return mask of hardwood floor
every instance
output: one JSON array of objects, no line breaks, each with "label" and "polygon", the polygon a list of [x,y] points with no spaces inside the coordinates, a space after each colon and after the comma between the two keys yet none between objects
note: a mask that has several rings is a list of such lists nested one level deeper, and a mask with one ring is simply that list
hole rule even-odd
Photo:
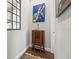
[{"label": "hardwood floor", "polygon": [[40,53],[40,51],[36,49],[34,51],[32,48],[28,48],[28,49],[20,59],[26,59],[26,57],[25,53],[31,53],[33,55],[41,57],[48,59],[54,59],[54,54],[47,51],[43,52],[42,50]]}]

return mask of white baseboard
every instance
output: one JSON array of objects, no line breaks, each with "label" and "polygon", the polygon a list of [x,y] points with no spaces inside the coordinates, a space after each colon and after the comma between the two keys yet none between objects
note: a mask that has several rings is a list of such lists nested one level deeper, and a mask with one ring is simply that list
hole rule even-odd
[{"label": "white baseboard", "polygon": [[51,49],[49,48],[45,48],[45,50],[51,52]]},{"label": "white baseboard", "polygon": [[53,51],[49,48],[45,48],[46,51],[50,51],[48,52],[54,53],[54,51]]},{"label": "white baseboard", "polygon": [[24,48],[14,59],[19,59],[23,54],[26,50],[28,48]]},{"label": "white baseboard", "polygon": [[51,53],[54,53],[54,51],[51,51]]},{"label": "white baseboard", "polygon": [[14,59],[19,59],[29,47],[29,45],[21,51]]}]

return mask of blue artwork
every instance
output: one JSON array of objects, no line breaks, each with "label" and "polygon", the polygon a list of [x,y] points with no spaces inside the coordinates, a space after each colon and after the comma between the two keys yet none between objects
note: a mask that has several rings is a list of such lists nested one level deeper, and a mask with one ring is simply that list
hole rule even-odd
[{"label": "blue artwork", "polygon": [[33,7],[33,20],[34,24],[36,22],[44,22],[45,20],[45,3],[41,4],[38,5],[34,6]]}]

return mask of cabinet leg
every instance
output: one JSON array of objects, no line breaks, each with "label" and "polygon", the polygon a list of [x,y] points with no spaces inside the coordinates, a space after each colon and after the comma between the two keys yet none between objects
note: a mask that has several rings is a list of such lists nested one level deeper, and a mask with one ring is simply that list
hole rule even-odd
[{"label": "cabinet leg", "polygon": [[43,46],[43,50],[45,53],[45,46]]},{"label": "cabinet leg", "polygon": [[40,53],[41,51],[41,45],[40,47]]},{"label": "cabinet leg", "polygon": [[32,44],[32,49],[35,50],[35,46],[33,45]]}]

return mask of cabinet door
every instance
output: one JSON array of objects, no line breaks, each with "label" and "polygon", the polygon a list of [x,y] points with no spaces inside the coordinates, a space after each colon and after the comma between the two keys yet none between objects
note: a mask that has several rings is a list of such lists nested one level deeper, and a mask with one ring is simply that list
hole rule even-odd
[{"label": "cabinet door", "polygon": [[43,45],[44,45],[44,31],[40,31],[40,44]]},{"label": "cabinet door", "polygon": [[35,42],[35,31],[32,31],[32,44],[36,43]]},{"label": "cabinet door", "polygon": [[38,45],[40,42],[40,31],[36,31],[35,33],[35,37],[36,39],[35,41]]}]

